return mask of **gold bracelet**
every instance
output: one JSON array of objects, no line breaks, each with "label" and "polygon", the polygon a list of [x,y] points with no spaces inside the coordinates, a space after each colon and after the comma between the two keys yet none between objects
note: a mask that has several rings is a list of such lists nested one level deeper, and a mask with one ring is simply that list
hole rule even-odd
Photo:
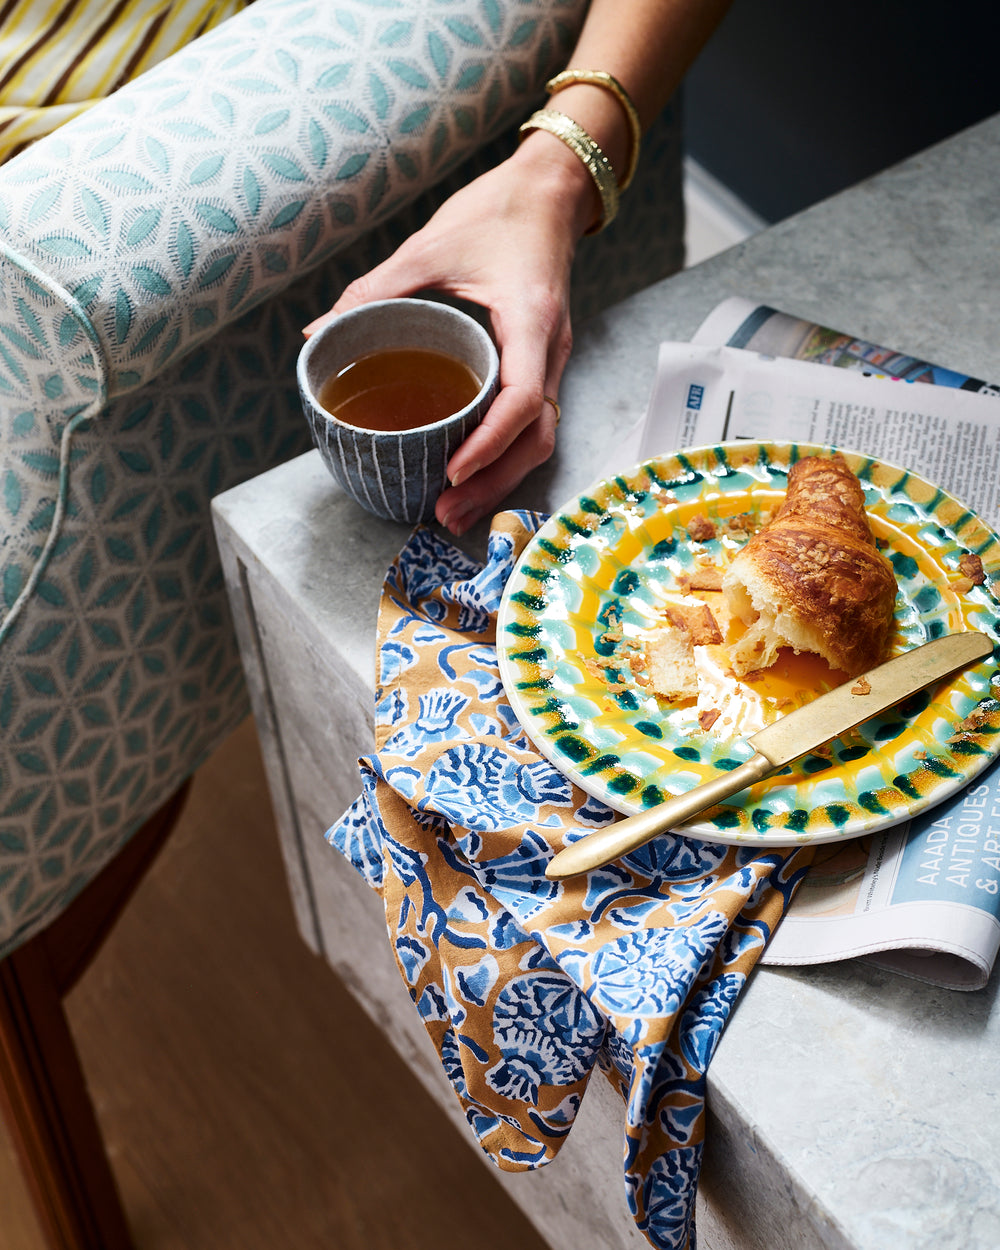
[{"label": "gold bracelet", "polygon": [[554,76],[546,85],[546,91],[550,96],[576,83],[594,85],[609,91],[619,101],[626,115],[630,136],[629,157],[624,175],[618,182],[619,190],[624,191],[632,181],[638,162],[642,133],[641,123],[636,109],[628,93],[619,81],[607,71],[568,69]]},{"label": "gold bracelet", "polygon": [[617,213],[619,197],[618,185],[612,166],[599,146],[587,132],[569,116],[556,111],[546,109],[535,112],[520,128],[519,133],[521,137],[531,130],[544,130],[558,138],[581,160],[594,182],[601,200],[602,212],[601,218],[586,230],[585,234],[595,234],[611,223]]}]

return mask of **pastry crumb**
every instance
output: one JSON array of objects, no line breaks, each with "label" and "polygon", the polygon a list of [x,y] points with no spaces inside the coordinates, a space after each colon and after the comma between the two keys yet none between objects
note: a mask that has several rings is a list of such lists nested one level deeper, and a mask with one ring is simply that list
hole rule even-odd
[{"label": "pastry crumb", "polygon": [[721,710],[714,708],[704,709],[698,713],[698,721],[701,729],[707,732],[714,725],[721,715]]},{"label": "pastry crumb", "polygon": [[714,522],[704,514],[698,513],[691,518],[686,528],[691,540],[698,542],[708,541],[716,536],[716,527]]},{"label": "pastry crumb", "polygon": [[698,591],[722,591],[723,570],[713,564],[700,567],[694,572],[683,579],[688,589]]},{"label": "pastry crumb", "polygon": [[614,672],[608,669],[614,669],[614,665],[603,664],[591,657],[583,657],[585,667],[592,676],[605,683],[610,690],[614,693],[622,692],[628,689],[628,683]]},{"label": "pastry crumb", "polygon": [[966,553],[959,559],[959,571],[975,585],[982,585],[985,581],[985,574],[980,556],[971,553]]},{"label": "pastry crumb", "polygon": [[989,718],[989,713],[987,709],[978,707],[971,712],[969,716],[957,723],[954,728],[951,737],[953,739],[963,734],[974,733],[978,731]]},{"label": "pastry crumb", "polygon": [[707,604],[701,603],[695,605],[671,605],[666,610],[666,615],[671,624],[689,634],[693,645],[713,645],[722,643],[723,638],[714,615]]},{"label": "pastry crumb", "polygon": [[727,531],[737,534],[747,534],[755,532],[759,525],[759,521],[752,512],[743,512],[727,519],[724,525]]}]

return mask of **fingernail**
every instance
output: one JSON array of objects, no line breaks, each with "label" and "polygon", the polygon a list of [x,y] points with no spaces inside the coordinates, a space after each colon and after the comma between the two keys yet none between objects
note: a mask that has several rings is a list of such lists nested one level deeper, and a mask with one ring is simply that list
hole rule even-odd
[{"label": "fingernail", "polygon": [[446,515],[442,523],[445,528],[449,530],[457,536],[463,534],[475,522],[474,509],[470,505],[463,506],[459,505]]},{"label": "fingernail", "polygon": [[452,487],[456,487],[479,471],[480,465],[475,462],[460,469],[450,478],[450,483]]},{"label": "fingernail", "polygon": [[303,336],[309,337],[318,330],[334,318],[329,314],[323,314],[306,325],[302,330]]}]

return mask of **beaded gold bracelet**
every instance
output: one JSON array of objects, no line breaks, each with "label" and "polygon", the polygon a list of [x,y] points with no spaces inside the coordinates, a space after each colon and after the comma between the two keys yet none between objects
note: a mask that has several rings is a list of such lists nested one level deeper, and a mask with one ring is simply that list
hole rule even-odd
[{"label": "beaded gold bracelet", "polygon": [[547,82],[546,91],[551,96],[568,87],[579,83],[597,86],[609,91],[620,103],[626,115],[630,137],[629,156],[624,174],[618,181],[619,190],[624,191],[632,181],[638,162],[642,133],[641,123],[636,109],[626,89],[613,75],[605,71],[578,69],[566,69]]},{"label": "beaded gold bracelet", "polygon": [[519,133],[521,137],[532,130],[543,130],[557,137],[581,160],[594,182],[601,200],[602,216],[584,232],[593,235],[611,223],[617,213],[619,200],[619,188],[613,169],[604,152],[584,128],[567,115],[553,110],[545,109],[535,112],[520,128]]}]

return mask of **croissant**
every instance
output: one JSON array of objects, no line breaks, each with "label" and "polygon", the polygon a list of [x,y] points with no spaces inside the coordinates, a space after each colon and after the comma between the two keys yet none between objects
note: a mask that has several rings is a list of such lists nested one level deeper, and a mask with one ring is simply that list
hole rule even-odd
[{"label": "croissant", "polygon": [[796,462],[789,471],[786,499],[773,519],[749,540],[726,572],[722,587],[730,612],[749,627],[729,653],[737,676],[772,666],[780,646],[819,654],[833,667],[854,676],[882,660],[891,634],[897,586],[892,566],[878,550],[864,507],[864,493],[858,480],[839,453],[830,458],[809,457]]}]

